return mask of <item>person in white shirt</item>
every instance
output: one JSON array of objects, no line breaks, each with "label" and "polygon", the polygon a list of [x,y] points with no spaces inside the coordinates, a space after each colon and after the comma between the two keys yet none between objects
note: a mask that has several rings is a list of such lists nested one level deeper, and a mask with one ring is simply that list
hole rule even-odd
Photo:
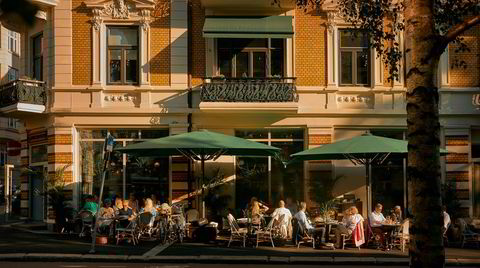
[{"label": "person in white shirt", "polygon": [[283,220],[284,221],[280,222],[280,228],[281,234],[283,238],[289,238],[291,234],[292,233],[288,230],[291,229],[291,224],[292,215],[289,209],[285,208],[285,203],[282,199],[279,202],[279,207],[275,209],[271,216],[273,219],[278,220],[283,214],[284,216]]},{"label": "person in white shirt", "polygon": [[385,250],[386,247],[384,243],[385,239],[385,235],[383,229],[382,230],[382,225],[386,220],[383,214],[382,213],[383,205],[379,203],[375,206],[375,210],[369,215],[369,220],[372,231],[374,234],[379,236],[380,238],[380,246],[381,244]]},{"label": "person in white shirt", "polygon": [[446,206],[442,206],[443,216],[443,224],[444,222],[443,229],[443,235],[445,235],[448,229],[451,222],[450,216],[449,215],[446,211]]},{"label": "person in white shirt", "polygon": [[362,221],[363,221],[363,217],[358,213],[358,209],[354,206],[352,206],[345,211],[345,215],[343,218],[341,223],[337,226],[335,230],[336,240],[335,246],[336,248],[340,248],[341,247],[340,242],[341,244],[341,235],[344,234],[351,235],[355,229],[357,224]]}]

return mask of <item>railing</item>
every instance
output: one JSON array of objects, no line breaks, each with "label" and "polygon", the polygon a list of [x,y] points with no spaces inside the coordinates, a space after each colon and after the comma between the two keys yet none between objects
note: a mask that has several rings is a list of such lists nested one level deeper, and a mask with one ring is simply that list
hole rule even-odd
[{"label": "railing", "polygon": [[12,81],[1,86],[0,87],[0,108],[5,107],[19,103],[35,104],[40,105],[46,105],[46,94],[44,84],[44,82],[35,80],[17,79],[19,80]]},{"label": "railing", "polygon": [[295,83],[296,78],[274,78],[234,78],[212,77],[206,77],[201,89],[201,101],[204,102],[298,102],[298,95]]}]

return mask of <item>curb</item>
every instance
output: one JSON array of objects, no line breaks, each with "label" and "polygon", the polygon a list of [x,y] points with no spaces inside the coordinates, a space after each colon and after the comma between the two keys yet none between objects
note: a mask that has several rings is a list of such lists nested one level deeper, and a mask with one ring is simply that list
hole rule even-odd
[{"label": "curb", "polygon": [[[28,262],[32,261],[53,262],[119,262],[117,261],[136,263],[148,262],[163,263],[230,263],[263,264],[267,263],[274,264],[296,264],[317,265],[321,264],[348,265],[356,264],[365,265],[408,265],[410,259],[406,258],[388,258],[366,257],[306,257],[294,256],[290,257],[274,256],[225,256],[211,255],[189,256],[151,256],[129,255],[102,255],[80,254],[61,254],[39,253],[14,253],[10,254],[0,254],[0,261],[23,261]],[[450,258],[445,261],[446,266],[471,266],[480,267],[480,259]]]}]

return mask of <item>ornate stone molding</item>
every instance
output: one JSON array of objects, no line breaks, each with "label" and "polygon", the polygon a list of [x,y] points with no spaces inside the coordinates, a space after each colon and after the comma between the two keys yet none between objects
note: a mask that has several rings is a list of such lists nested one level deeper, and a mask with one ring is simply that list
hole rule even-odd
[{"label": "ornate stone molding", "polygon": [[473,94],[472,99],[472,104],[477,108],[475,109],[480,110],[480,94]]},{"label": "ornate stone molding", "polygon": [[141,16],[140,23],[140,24],[143,30],[146,31],[149,29],[150,25],[150,10],[144,10],[146,9],[140,11]]},{"label": "ornate stone molding", "polygon": [[359,102],[357,103],[368,103],[372,101],[372,97],[366,96],[337,96],[337,102],[342,103],[342,102],[346,103],[350,102],[351,103]]},{"label": "ornate stone molding", "polygon": [[150,16],[151,10],[155,10],[156,4],[153,0],[91,0],[89,1],[85,1],[86,6],[92,10],[92,14],[91,23],[95,30],[99,30],[102,23],[107,20],[128,20],[139,21],[145,30],[149,28]]},{"label": "ornate stone molding", "polygon": [[104,101],[109,102],[135,102],[137,96],[133,96],[130,94],[111,94],[109,95],[105,95],[104,97]]},{"label": "ornate stone molding", "polygon": [[326,25],[329,32],[332,33],[337,25],[336,20],[338,17],[338,13],[335,11],[328,11],[327,14],[327,20]]}]

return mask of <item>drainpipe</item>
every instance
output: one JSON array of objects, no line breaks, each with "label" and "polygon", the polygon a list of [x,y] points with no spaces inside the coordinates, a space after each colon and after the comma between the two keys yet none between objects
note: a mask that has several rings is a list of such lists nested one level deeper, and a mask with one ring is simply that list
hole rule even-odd
[{"label": "drainpipe", "polygon": [[[188,79],[188,91],[187,95],[188,109],[189,111],[187,116],[188,130],[186,131],[191,132],[192,130],[192,115],[191,111],[192,107],[192,42],[192,31],[191,33],[192,25],[192,2],[193,1],[189,0],[187,4],[187,10],[188,14],[187,19],[187,57]],[[189,208],[192,208],[192,203],[190,195],[192,191],[192,161],[190,158],[188,161],[188,176],[187,180],[188,184],[188,195],[189,195],[187,199]]]}]

